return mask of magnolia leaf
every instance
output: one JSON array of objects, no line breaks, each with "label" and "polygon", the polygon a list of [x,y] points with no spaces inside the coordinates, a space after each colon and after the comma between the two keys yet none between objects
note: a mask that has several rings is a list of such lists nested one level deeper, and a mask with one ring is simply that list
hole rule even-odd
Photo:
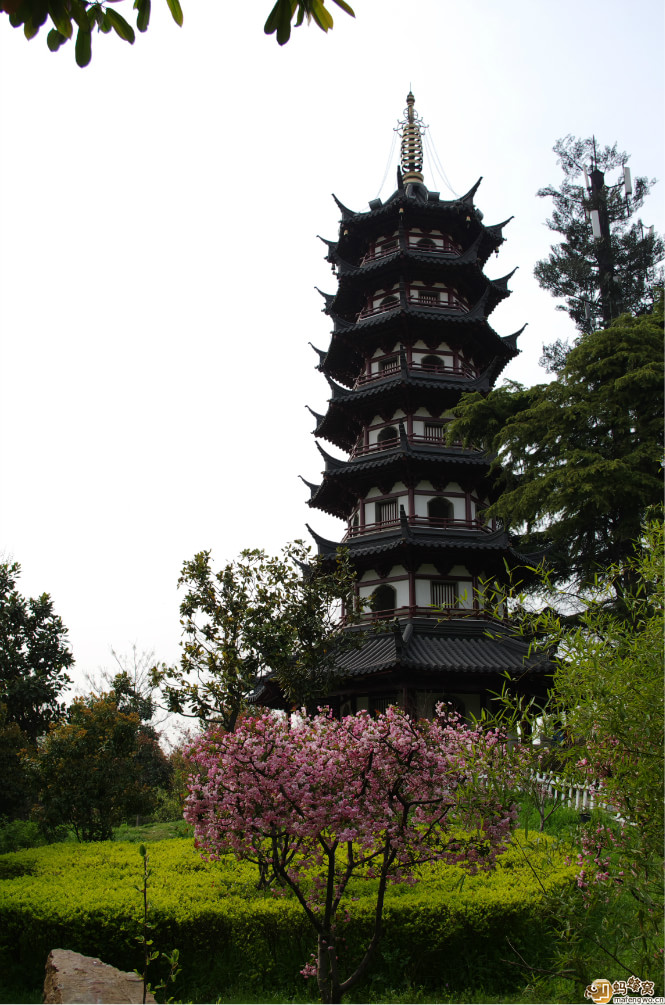
[{"label": "magnolia leaf", "polygon": [[352,8],[343,0],[333,0],[334,3],[342,9],[348,14],[353,17],[355,17],[355,14]]},{"label": "magnolia leaf", "polygon": [[71,17],[67,11],[62,0],[49,0],[48,5],[48,11],[54,26],[60,35],[67,39],[71,38],[73,30],[72,28]]},{"label": "magnolia leaf", "polygon": [[75,56],[77,65],[82,68],[88,65],[91,59],[91,32],[90,28],[84,28],[79,26],[75,44]]},{"label": "magnolia leaf", "polygon": [[278,44],[283,45],[289,40],[291,32],[291,18],[294,10],[288,0],[279,0],[277,36]]},{"label": "magnolia leaf", "polygon": [[136,0],[135,7],[138,11],[137,18],[137,28],[140,32],[144,32],[147,30],[150,18],[151,10],[151,0]]},{"label": "magnolia leaf", "polygon": [[32,19],[28,19],[24,24],[24,32],[25,38],[29,40],[33,38],[38,32],[40,26],[34,23]]},{"label": "magnolia leaf", "polygon": [[47,45],[50,51],[55,52],[63,44],[68,40],[61,32],[56,29],[52,29],[47,36]]},{"label": "magnolia leaf", "polygon": [[283,2],[283,0],[277,0],[266,20],[264,27],[264,32],[267,34],[273,34],[277,29],[279,21],[279,10],[280,6]]},{"label": "magnolia leaf", "polygon": [[135,34],[133,29],[125,19],[113,9],[109,7],[106,11],[106,17],[111,26],[119,37],[133,45],[135,38]]},{"label": "magnolia leaf", "polygon": [[329,12],[319,0],[311,0],[311,12],[312,16],[316,22],[323,31],[327,31],[333,27],[333,19]]},{"label": "magnolia leaf", "polygon": [[179,0],[166,0],[168,6],[174,20],[181,27],[183,23],[183,14]]}]

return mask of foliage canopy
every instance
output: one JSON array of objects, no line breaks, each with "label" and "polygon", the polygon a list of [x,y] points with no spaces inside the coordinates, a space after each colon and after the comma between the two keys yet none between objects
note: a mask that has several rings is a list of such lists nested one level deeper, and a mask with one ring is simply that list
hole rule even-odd
[{"label": "foliage canopy", "polygon": [[[51,26],[47,36],[47,47],[54,52],[75,35],[75,62],[81,67],[87,66],[91,60],[93,31],[98,31],[104,34],[114,33],[121,39],[133,45],[135,39],[134,27],[117,11],[115,4],[118,0],[17,0],[0,0],[0,13],[7,13],[11,26],[23,28],[26,39],[35,37],[43,25],[49,22]],[[333,27],[333,19],[323,0],[277,0],[269,15],[265,25],[265,34],[276,34],[279,45],[284,45],[290,38],[292,20],[297,28],[305,21],[314,21],[325,33]],[[133,0],[132,8],[136,11],[136,28],[140,33],[148,30],[151,13],[151,0]],[[183,11],[179,0],[165,0],[173,18],[180,27],[183,23]],[[332,1],[351,16],[355,16],[351,7],[343,0]]]},{"label": "foliage canopy", "polygon": [[324,568],[301,540],[286,546],[280,556],[269,556],[258,550],[247,550],[216,573],[212,569],[210,551],[201,552],[184,564],[178,584],[187,590],[180,608],[183,637],[180,667],[154,667],[153,678],[161,687],[171,711],[195,716],[207,723],[220,723],[225,730],[232,731],[249,695],[263,676],[274,676],[287,700],[298,707],[324,694],[337,671],[337,660],[342,649],[360,645],[360,634],[344,632],[339,623],[339,603],[345,602],[346,611],[351,611],[354,576],[347,555],[341,552],[332,571]]},{"label": "foliage canopy", "polygon": [[[564,239],[554,246],[548,258],[537,262],[534,271],[539,284],[554,296],[564,301],[557,309],[565,311],[581,332],[589,332],[600,326],[606,327],[622,313],[642,314],[652,310],[663,281],[662,269],[657,268],[665,253],[662,239],[634,218],[655,182],[644,177],[633,178],[631,195],[626,197],[623,175],[619,174],[617,184],[600,184],[602,178],[591,179],[588,189],[583,176],[587,169],[587,180],[594,164],[601,173],[623,168],[629,159],[627,153],[618,151],[616,144],[600,148],[594,138],[579,139],[569,134],[554,145],[564,177],[559,187],[549,185],[537,191],[539,197],[553,199],[554,210],[546,225]],[[599,210],[609,234],[609,247],[606,238],[594,239],[590,217],[594,209]],[[555,370],[565,358],[565,345],[556,343],[545,349],[545,358]]]},{"label": "foliage canopy", "polygon": [[16,723],[22,732],[33,742],[63,715],[63,707],[58,700],[61,693],[71,681],[65,671],[74,664],[74,658],[68,646],[67,631],[60,618],[54,613],[53,604],[48,594],[28,599],[21,595],[15,587],[21,570],[18,563],[0,563],[0,703],[6,706],[7,722]]},{"label": "foliage canopy", "polygon": [[39,788],[39,816],[47,827],[65,823],[73,827],[80,841],[109,840],[113,828],[133,813],[147,811],[154,786],[166,783],[169,773],[168,764],[155,739],[141,724],[136,712],[119,712],[114,695],[110,693],[74,699],[65,720],[53,726],[31,757]]},{"label": "foliage canopy", "polygon": [[[514,530],[525,530],[522,545],[536,548],[548,543],[547,559],[552,568],[555,583],[571,580],[580,588],[593,582],[596,575],[629,557],[649,508],[662,505],[663,390],[663,364],[662,349],[663,299],[649,316],[622,316],[607,329],[581,335],[553,382],[528,388],[510,381],[485,396],[475,393],[462,396],[449,437],[477,444],[494,454],[493,468],[501,495],[488,511]],[[620,588],[623,580],[615,577],[615,585]]]},{"label": "foliage canopy", "polygon": [[[554,664],[553,685],[546,708],[513,709],[521,721],[531,719],[532,731],[544,741],[548,759],[556,760],[565,785],[588,786],[606,813],[604,821],[591,820],[583,831],[578,864],[578,886],[582,892],[582,911],[574,908],[569,916],[557,919],[563,933],[573,931],[573,940],[561,937],[562,963],[569,968],[571,956],[585,951],[584,941],[594,942],[626,972],[651,976],[655,959],[662,958],[663,884],[663,758],[664,738],[663,649],[664,583],[662,522],[648,523],[630,559],[608,570],[594,589],[577,598],[581,611],[573,626],[549,607],[529,620],[528,631],[544,639]],[[600,936],[589,931],[587,909],[598,903],[610,922]],[[618,580],[622,601],[620,611],[605,601]],[[542,748],[528,744],[524,747],[539,767]]]}]

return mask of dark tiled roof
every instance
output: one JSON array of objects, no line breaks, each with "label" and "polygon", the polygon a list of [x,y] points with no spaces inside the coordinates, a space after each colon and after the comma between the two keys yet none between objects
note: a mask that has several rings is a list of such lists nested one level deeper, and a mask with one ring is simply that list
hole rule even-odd
[{"label": "dark tiled roof", "polygon": [[[424,632],[417,627],[407,642],[402,642],[400,633],[393,631],[370,637],[362,648],[346,652],[339,662],[348,676],[360,676],[398,668],[445,673],[492,673],[551,672],[551,664],[541,656],[529,656],[527,643],[501,629],[490,635],[484,634],[482,623],[478,632],[476,623],[474,633],[465,633],[462,624],[458,631],[450,631],[447,624],[442,632],[434,629]],[[485,629],[491,632],[490,623],[485,623]]]}]

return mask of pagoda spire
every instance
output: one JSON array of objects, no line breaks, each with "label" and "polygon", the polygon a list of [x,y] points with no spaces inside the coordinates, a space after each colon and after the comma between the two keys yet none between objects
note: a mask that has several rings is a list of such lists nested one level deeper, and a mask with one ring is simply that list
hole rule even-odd
[{"label": "pagoda spire", "polygon": [[396,128],[401,138],[401,167],[404,183],[416,182],[423,183],[423,152],[422,135],[426,127],[421,118],[415,111],[415,99],[413,94],[410,90],[406,98],[407,106],[404,112],[405,118],[399,122]]}]

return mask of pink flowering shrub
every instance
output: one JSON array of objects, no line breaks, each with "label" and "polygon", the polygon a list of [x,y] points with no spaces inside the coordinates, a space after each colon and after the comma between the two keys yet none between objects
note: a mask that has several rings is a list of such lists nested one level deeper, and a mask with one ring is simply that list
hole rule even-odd
[{"label": "pink flowering shrub", "polygon": [[[195,828],[197,845],[210,860],[229,852],[258,865],[263,883],[294,893],[318,938],[318,953],[302,972],[316,977],[323,1002],[335,1002],[366,974],[381,937],[384,895],[388,881],[413,881],[417,864],[435,860],[461,864],[471,872],[491,868],[505,844],[516,815],[514,808],[504,809],[502,796],[511,779],[508,760],[498,732],[471,729],[452,716],[416,722],[396,708],[372,720],[365,712],[338,721],[327,714],[289,718],[269,714],[242,721],[234,733],[208,732],[188,753],[199,774],[192,778],[184,816]],[[374,922],[361,963],[344,980],[339,973],[337,918],[343,918],[345,892],[351,876],[378,879]]]}]

